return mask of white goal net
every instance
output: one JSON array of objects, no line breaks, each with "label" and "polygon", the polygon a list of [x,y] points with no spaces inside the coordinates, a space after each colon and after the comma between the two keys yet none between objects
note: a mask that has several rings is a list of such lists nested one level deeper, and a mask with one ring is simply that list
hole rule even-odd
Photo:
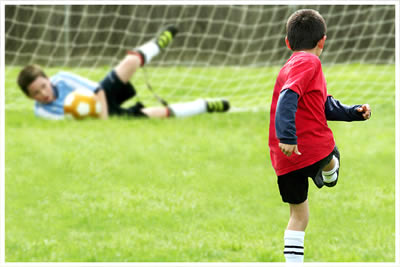
[{"label": "white goal net", "polygon": [[[278,71],[292,53],[286,48],[284,40],[286,19],[297,9],[311,8],[319,11],[326,21],[328,38],[321,59],[328,85],[328,92],[345,103],[364,102],[375,104],[394,104],[395,86],[395,5],[389,5],[235,5],[34,5],[14,5],[6,4],[5,12],[6,109],[31,108],[30,104],[18,89],[15,80],[20,68],[26,64],[38,63],[51,75],[63,69],[96,81],[101,80],[112,67],[116,65],[126,52],[152,38],[161,27],[168,24],[176,24],[180,32],[170,47],[146,66],[151,85],[156,92],[170,102],[185,101],[199,98],[223,97],[230,100],[234,107],[249,109],[265,109],[269,107],[272,91]],[[138,71],[132,80],[142,101],[149,105],[155,103],[143,80],[143,71]]]}]

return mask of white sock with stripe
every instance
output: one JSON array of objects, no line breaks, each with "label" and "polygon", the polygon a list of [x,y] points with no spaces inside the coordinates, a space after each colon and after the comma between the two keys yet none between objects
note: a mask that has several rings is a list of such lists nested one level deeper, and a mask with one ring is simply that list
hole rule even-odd
[{"label": "white sock with stripe", "polygon": [[334,162],[335,160],[335,165],[332,170],[328,171],[322,171],[323,182],[324,181],[326,183],[331,183],[337,180],[337,171],[339,168],[339,161],[334,155],[333,157]]},{"label": "white sock with stripe", "polygon": [[207,105],[206,101],[202,99],[200,99],[190,102],[173,104],[169,105],[169,107],[175,117],[184,117],[191,116],[199,114],[204,113],[207,111]]},{"label": "white sock with stripe", "polygon": [[302,263],[304,260],[304,239],[305,233],[304,231],[300,231],[286,230],[284,236],[284,243],[285,247],[284,250],[284,254],[286,261],[287,262]]},{"label": "white sock with stripe", "polygon": [[134,50],[136,50],[140,51],[140,53],[144,56],[144,60],[146,64],[150,62],[154,56],[158,55],[160,52],[161,51],[159,47],[154,40],[151,40]]}]

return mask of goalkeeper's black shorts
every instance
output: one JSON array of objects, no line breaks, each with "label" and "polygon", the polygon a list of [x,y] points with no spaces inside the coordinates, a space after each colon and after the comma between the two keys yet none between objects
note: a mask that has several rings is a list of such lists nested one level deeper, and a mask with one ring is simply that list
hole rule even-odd
[{"label": "goalkeeper's black shorts", "polygon": [[333,151],[326,157],[319,161],[309,166],[288,173],[280,176],[278,176],[278,185],[281,196],[283,201],[292,204],[299,204],[303,202],[307,199],[308,195],[308,178],[312,178],[319,189],[324,184],[320,185],[315,179],[320,170],[328,164],[334,155],[338,158],[339,152],[336,146],[335,146]]},{"label": "goalkeeper's black shorts", "polygon": [[148,116],[141,111],[145,106],[140,102],[138,102],[134,105],[128,108],[120,107],[123,103],[136,95],[135,87],[129,82],[127,83],[123,83],[116,74],[114,70],[111,70],[108,74],[100,83],[100,87],[96,91],[103,89],[105,93],[108,107],[108,112],[110,116],[121,116],[142,117],[146,117]]}]

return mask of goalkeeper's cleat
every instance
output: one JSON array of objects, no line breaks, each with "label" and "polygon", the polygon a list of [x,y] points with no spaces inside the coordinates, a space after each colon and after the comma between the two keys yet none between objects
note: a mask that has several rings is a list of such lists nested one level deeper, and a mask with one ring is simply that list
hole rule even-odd
[{"label": "goalkeeper's cleat", "polygon": [[207,108],[207,112],[225,112],[229,110],[230,106],[230,105],[228,101],[224,99],[219,99],[221,100],[207,100],[206,102]]},{"label": "goalkeeper's cleat", "polygon": [[158,45],[161,50],[163,50],[172,43],[173,40],[175,36],[178,32],[178,28],[174,25],[169,25],[161,29],[158,35],[155,39],[155,43]]}]

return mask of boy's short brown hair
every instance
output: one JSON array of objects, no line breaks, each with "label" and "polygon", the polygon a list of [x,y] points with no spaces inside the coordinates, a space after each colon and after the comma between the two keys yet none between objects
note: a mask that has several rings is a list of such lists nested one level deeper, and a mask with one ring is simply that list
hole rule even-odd
[{"label": "boy's short brown hair", "polygon": [[289,42],[291,49],[295,51],[313,49],[317,44],[326,34],[326,25],[325,21],[321,15],[317,11],[310,9],[302,9],[293,13],[289,18],[287,22],[286,27],[287,38]]},{"label": "boy's short brown hair", "polygon": [[43,70],[38,65],[34,64],[30,65],[28,65],[21,70],[18,76],[17,82],[22,91],[26,94],[25,95],[29,96],[28,86],[39,77],[42,77],[47,78],[47,77]]}]

